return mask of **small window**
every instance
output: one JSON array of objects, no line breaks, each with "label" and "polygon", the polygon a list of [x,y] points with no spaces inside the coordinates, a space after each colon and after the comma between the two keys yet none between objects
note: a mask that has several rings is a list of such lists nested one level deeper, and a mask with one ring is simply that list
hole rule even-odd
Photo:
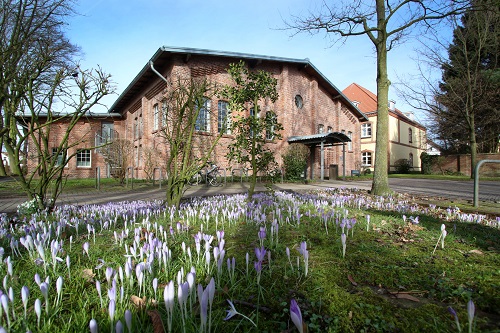
[{"label": "small window", "polygon": [[372,153],[370,152],[363,152],[362,155],[362,166],[371,166],[372,164]]},{"label": "small window", "polygon": [[296,95],[295,98],[295,104],[297,108],[302,109],[303,107],[303,97],[302,99],[301,95]]},{"label": "small window", "polygon": [[203,101],[203,105],[196,107],[200,107],[199,111],[197,119],[196,118],[195,129],[198,131],[209,132],[210,130],[210,101],[208,98],[204,98]]},{"label": "small window", "polygon": [[58,148],[52,148],[52,157],[56,159],[55,164],[55,166],[60,166],[63,164],[64,158],[64,151],[61,150],[59,154],[58,153]]},{"label": "small window", "polygon": [[408,163],[409,161],[409,165],[412,169],[413,165],[413,154],[411,153],[409,153],[409,158]]},{"label": "small window", "polygon": [[408,131],[409,139],[409,143],[412,143],[413,141],[413,132],[411,128],[409,128]]},{"label": "small window", "polygon": [[333,132],[333,128],[330,126],[328,126],[327,129],[327,133],[332,133]]},{"label": "small window", "polygon": [[348,151],[352,151],[352,132],[350,131],[348,131],[347,135],[351,141],[350,140],[347,144]]},{"label": "small window", "polygon": [[361,137],[364,138],[370,137],[372,136],[371,123],[365,123],[361,125]]},{"label": "small window", "polygon": [[76,157],[76,161],[77,167],[90,167],[91,165],[91,151],[88,149],[81,149],[77,151]]},{"label": "small window", "polygon": [[157,104],[156,103],[153,107],[154,112],[153,119],[153,130],[155,130],[155,131],[159,129],[160,118],[160,114],[159,105]]},{"label": "small window", "polygon": [[320,134],[324,133],[324,126],[323,124],[319,124],[318,127],[318,133]]},{"label": "small window", "polygon": [[221,133],[221,132],[225,134],[231,134],[231,122],[230,113],[228,109],[228,102],[224,101],[219,101],[218,104],[218,132]]},{"label": "small window", "polygon": [[167,114],[168,108],[167,101],[165,98],[162,102],[162,111],[160,116],[161,118],[161,126],[164,127],[166,126]]}]

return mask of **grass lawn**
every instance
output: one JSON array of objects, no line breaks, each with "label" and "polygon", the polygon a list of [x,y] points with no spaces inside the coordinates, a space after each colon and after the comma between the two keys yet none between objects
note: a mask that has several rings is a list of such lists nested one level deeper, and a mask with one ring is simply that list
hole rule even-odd
[{"label": "grass lawn", "polygon": [[111,203],[100,206],[65,206],[52,213],[13,220],[3,217],[0,241],[3,257],[0,273],[3,277],[1,326],[8,332],[85,332],[96,325],[100,332],[118,330],[138,332],[298,332],[297,326],[303,325],[310,332],[458,332],[456,323],[448,308],[452,306],[464,332],[469,326],[467,303],[473,301],[475,308],[471,325],[473,332],[500,332],[500,221],[462,212],[456,208],[422,207],[402,197],[373,198],[361,192],[337,189],[304,193],[271,192],[258,194],[251,203],[242,195],[195,198],[184,202],[179,210],[165,207],[162,202]]}]

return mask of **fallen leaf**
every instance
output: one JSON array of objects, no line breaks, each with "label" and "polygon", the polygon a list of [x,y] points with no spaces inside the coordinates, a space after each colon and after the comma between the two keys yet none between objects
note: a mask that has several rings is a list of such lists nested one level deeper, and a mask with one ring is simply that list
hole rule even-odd
[{"label": "fallen leaf", "polygon": [[474,254],[483,255],[483,252],[479,250],[475,249],[474,249],[470,251],[469,252],[469,253]]},{"label": "fallen leaf", "polygon": [[82,277],[85,281],[89,283],[93,283],[94,281],[95,274],[92,269],[84,269],[82,272]]},{"label": "fallen leaf", "polygon": [[348,275],[348,278],[352,285],[356,286],[358,285],[352,277],[351,275]]},{"label": "fallen leaf", "polygon": [[142,298],[138,297],[139,296],[132,295],[130,298],[131,302],[138,308],[141,309],[145,307],[146,303],[146,297]]},{"label": "fallen leaf", "polygon": [[159,313],[157,310],[151,310],[147,312],[150,317],[153,324],[153,332],[156,333],[163,333],[164,331],[164,329],[160,314]]}]

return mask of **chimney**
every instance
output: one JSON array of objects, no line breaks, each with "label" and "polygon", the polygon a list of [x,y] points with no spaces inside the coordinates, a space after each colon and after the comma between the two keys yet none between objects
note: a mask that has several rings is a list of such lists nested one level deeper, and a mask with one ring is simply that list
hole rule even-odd
[{"label": "chimney", "polygon": [[394,100],[390,100],[389,103],[389,110],[391,111],[395,111],[395,106],[396,102]]}]

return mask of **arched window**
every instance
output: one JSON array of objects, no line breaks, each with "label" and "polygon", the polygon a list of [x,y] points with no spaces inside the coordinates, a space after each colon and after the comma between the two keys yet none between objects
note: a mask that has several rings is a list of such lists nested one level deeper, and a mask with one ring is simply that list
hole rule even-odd
[{"label": "arched window", "polygon": [[228,107],[228,102],[224,101],[218,101],[218,131],[219,133],[230,134],[231,132],[231,122],[230,113]]},{"label": "arched window", "polygon": [[413,137],[412,128],[409,128],[408,131],[409,139],[409,143],[412,143],[413,141]]},{"label": "arched window", "polygon": [[195,129],[198,131],[209,132],[210,130],[210,101],[208,98],[204,98],[203,101],[203,105],[196,107],[200,107],[199,111],[197,119],[196,118]]},{"label": "arched window", "polygon": [[409,166],[412,167],[413,167],[413,154],[411,153],[409,153]]},{"label": "arched window", "polygon": [[266,113],[266,140],[273,140],[274,138],[275,132],[274,134],[275,129],[275,125],[277,122],[277,118],[275,113],[270,111],[269,111],[267,112]]}]

